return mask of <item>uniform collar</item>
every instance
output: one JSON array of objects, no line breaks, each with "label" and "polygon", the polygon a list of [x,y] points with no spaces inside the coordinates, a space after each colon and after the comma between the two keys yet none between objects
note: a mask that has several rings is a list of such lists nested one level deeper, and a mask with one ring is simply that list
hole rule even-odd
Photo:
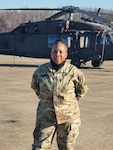
[{"label": "uniform collar", "polygon": [[57,71],[63,67],[66,61],[65,59],[61,64],[56,64],[51,58],[50,61],[52,68],[53,69]]}]

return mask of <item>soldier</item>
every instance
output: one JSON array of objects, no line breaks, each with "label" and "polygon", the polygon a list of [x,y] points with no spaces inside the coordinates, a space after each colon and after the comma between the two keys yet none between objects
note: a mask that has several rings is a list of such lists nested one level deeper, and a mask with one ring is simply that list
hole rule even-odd
[{"label": "soldier", "polygon": [[80,118],[80,112],[78,104],[78,100],[85,95],[85,94],[88,89],[85,78],[82,72],[77,68],[73,65],[67,62],[66,61],[67,56],[68,54],[67,50],[67,46],[64,40],[63,39],[60,39],[56,40],[52,48],[50,62],[43,64],[36,69],[32,77],[31,89],[32,88],[33,88],[40,101],[39,102],[37,110],[36,122],[36,126],[33,133],[34,141],[32,150],[49,150],[51,147],[55,133],[56,133],[58,149],[61,150],[74,150],[75,141],[79,133],[79,127],[81,123]]}]

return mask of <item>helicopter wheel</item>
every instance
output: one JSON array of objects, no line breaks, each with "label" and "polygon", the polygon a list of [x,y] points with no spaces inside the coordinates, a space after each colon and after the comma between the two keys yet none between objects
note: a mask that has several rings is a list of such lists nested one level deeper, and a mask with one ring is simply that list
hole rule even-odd
[{"label": "helicopter wheel", "polygon": [[91,62],[93,67],[99,67],[101,65],[101,61],[99,57],[98,59],[91,60],[93,61]]}]

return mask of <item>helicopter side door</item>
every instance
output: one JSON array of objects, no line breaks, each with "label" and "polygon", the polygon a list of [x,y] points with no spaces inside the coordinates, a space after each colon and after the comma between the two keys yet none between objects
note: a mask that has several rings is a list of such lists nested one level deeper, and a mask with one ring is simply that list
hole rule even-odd
[{"label": "helicopter side door", "polygon": [[100,45],[102,45],[102,57],[103,61],[106,60],[113,60],[113,30],[110,30],[106,31],[105,35],[103,35],[100,39]]},{"label": "helicopter side door", "polygon": [[78,67],[80,67],[81,63],[84,63],[90,60],[96,59],[95,58],[98,54],[99,56],[100,51],[101,50],[97,49],[97,40],[98,42],[97,32],[81,32],[77,35],[73,35],[72,40],[71,49],[72,47],[72,59],[71,63],[77,66]]}]

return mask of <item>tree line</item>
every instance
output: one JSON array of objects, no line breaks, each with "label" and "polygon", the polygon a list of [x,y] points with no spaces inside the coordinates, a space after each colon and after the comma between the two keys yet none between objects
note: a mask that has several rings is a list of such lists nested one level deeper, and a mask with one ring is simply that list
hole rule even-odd
[{"label": "tree line", "polygon": [[45,19],[45,18],[50,16],[51,14],[51,12],[43,11],[30,11],[32,10],[26,11],[22,10],[20,11],[0,11],[0,33],[5,32],[12,31],[14,29],[18,26],[20,25],[18,24],[25,23],[31,21],[37,21]]},{"label": "tree line", "polygon": [[[19,24],[31,21],[36,21],[43,20],[48,17],[52,15],[52,14],[56,12],[50,11],[42,11],[34,10],[36,11],[32,10],[26,11],[22,10],[20,11],[16,11],[12,10],[14,11],[0,11],[0,33],[4,32],[8,32],[13,30],[14,29],[18,26],[19,26]],[[106,19],[111,21],[112,23],[113,21],[113,15],[103,15]],[[102,12],[106,13],[113,14],[113,10],[106,10],[102,9]],[[89,8],[85,8],[85,10],[93,11],[97,11],[97,9],[93,8],[95,9]],[[75,19],[77,19],[77,17],[79,18],[80,16],[79,15],[77,16],[75,13]]]}]

